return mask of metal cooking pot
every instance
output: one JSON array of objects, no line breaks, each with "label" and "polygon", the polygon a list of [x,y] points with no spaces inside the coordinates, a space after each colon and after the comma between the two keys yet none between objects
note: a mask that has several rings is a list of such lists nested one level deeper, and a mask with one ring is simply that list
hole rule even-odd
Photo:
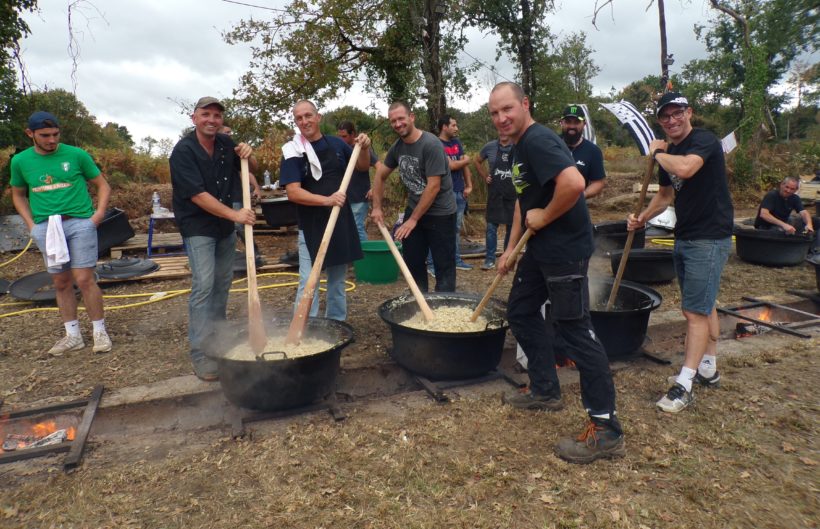
[{"label": "metal cooking pot", "polygon": [[[353,329],[346,323],[330,319],[309,318],[304,336],[329,341],[333,346],[317,354],[289,359],[280,354],[266,353],[262,359],[246,360],[227,359],[223,357],[234,345],[247,340],[246,328],[241,329],[235,324],[226,326],[216,333],[218,337],[210,351],[206,351],[206,355],[216,361],[221,386],[228,400],[240,407],[258,410],[273,411],[289,409],[309,404],[327,396],[333,391],[339,369],[341,350],[353,341]],[[268,336],[287,335],[290,319],[282,319],[268,324]]]},{"label": "metal cooking pot", "polygon": [[614,278],[590,278],[590,309],[592,325],[610,360],[626,357],[632,354],[642,346],[646,336],[650,313],[661,305],[662,297],[658,292],[644,285],[628,281],[621,281],[613,309],[607,312],[606,305],[614,282]]},{"label": "metal cooking pot", "polygon": [[[429,331],[407,327],[401,324],[420,310],[413,296],[405,295],[385,301],[379,308],[378,314],[391,329],[393,345],[389,352],[391,357],[401,366],[412,372],[434,380],[450,380],[472,378],[483,375],[497,366],[501,358],[506,331],[508,326],[505,320],[506,306],[500,300],[490,299],[482,314],[490,321],[486,330],[462,333]],[[424,295],[431,308],[462,306],[473,310],[481,300],[482,295],[467,293],[436,293]]]},{"label": "metal cooking pot", "polygon": [[736,251],[738,258],[751,263],[774,267],[799,265],[806,258],[807,254],[813,243],[813,235],[806,235],[800,234],[788,235],[778,230],[765,230],[751,229],[735,226],[734,230]]},{"label": "metal cooking pot", "polygon": [[[675,276],[674,263],[671,249],[656,249],[638,248],[630,251],[623,275],[623,279],[640,283],[659,283],[671,281]],[[624,250],[617,250],[610,253],[610,257],[612,273],[616,275]]]},{"label": "metal cooking pot", "polygon": [[[628,234],[626,221],[612,221],[596,224],[593,226],[594,244],[595,250],[600,253],[624,248]],[[633,239],[632,248],[643,248],[645,245],[645,235],[646,229],[642,229],[636,230]]]}]

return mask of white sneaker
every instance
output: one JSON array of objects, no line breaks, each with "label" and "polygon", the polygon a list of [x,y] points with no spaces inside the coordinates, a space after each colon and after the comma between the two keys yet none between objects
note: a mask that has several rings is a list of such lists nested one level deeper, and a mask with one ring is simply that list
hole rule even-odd
[{"label": "white sneaker", "polygon": [[85,344],[81,335],[74,336],[70,335],[66,335],[58,341],[55,344],[47,353],[52,356],[60,356],[65,353],[83,349]]},{"label": "white sneaker", "polygon": [[103,353],[111,351],[112,347],[112,342],[108,335],[106,331],[98,331],[93,333],[94,345],[92,349],[94,353]]},{"label": "white sneaker", "polygon": [[655,405],[661,410],[668,413],[678,413],[690,405],[694,399],[694,395],[691,391],[687,391],[683,386],[678,383],[676,383],[671,386],[667,392]]}]

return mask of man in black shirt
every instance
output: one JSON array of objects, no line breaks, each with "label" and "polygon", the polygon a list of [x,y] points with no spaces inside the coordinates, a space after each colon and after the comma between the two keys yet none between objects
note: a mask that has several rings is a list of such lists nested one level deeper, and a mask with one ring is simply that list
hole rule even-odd
[{"label": "man in black shirt", "polygon": [[778,189],[769,191],[764,197],[759,208],[754,224],[755,229],[779,229],[788,234],[795,234],[798,226],[790,223],[789,218],[792,211],[797,212],[803,222],[801,228],[814,233],[814,227],[812,218],[803,206],[801,198],[796,194],[799,188],[799,178],[789,176],[783,179]]},{"label": "man in black shirt", "polygon": [[730,252],[733,223],[733,207],[729,193],[721,142],[711,132],[691,127],[692,110],[684,96],[673,91],[662,95],[657,108],[657,117],[669,141],[657,139],[650,143],[651,154],[659,165],[659,191],[637,218],[633,213],[627,218],[629,230],[637,229],[662,212],[674,201],[677,218],[675,229],[674,263],[682,296],[682,310],[687,322],[684,364],[678,377],[670,377],[668,391],[656,404],[663,412],[676,413],[687,407],[693,400],[693,382],[709,387],[716,385],[721,378],[716,368],[716,358],[719,324],[715,305],[720,283],[720,275]]},{"label": "man in black shirt", "polygon": [[[593,250],[591,222],[583,195],[585,184],[566,145],[554,132],[533,121],[529,109],[529,101],[518,84],[506,82],[495,86],[490,95],[489,112],[498,132],[514,141],[512,174],[518,197],[509,244],[497,262],[499,273],[504,274],[511,269],[510,253],[523,235],[524,226],[534,231],[516,271],[508,302],[508,319],[512,332],[527,356],[530,392],[505,395],[504,402],[516,408],[556,411],[563,407],[555,364],[553,347],[557,333],[566,346],[566,351],[580,372],[582,400],[591,421],[581,437],[562,439],[556,447],[556,454],[571,463],[588,463],[600,458],[619,457],[625,455],[624,436],[615,411],[615,391],[606,353],[591,327],[587,274],[588,262]],[[550,302],[546,325],[539,309],[549,298]]]},{"label": "man in black shirt", "polygon": [[242,187],[235,182],[239,177],[240,158],[249,159],[250,171],[256,170],[256,161],[252,154],[252,148],[245,143],[235,144],[228,135],[217,133],[223,125],[224,105],[214,97],[203,97],[197,102],[192,118],[195,130],[178,141],[170,157],[170,168],[173,190],[173,204],[175,219],[184,241],[192,277],[192,284],[189,299],[189,323],[188,334],[191,358],[195,373],[201,380],[212,381],[218,378],[216,363],[204,355],[203,347],[213,332],[213,321],[225,319],[228,294],[233,276],[233,266],[236,241],[234,223],[254,225],[255,213],[249,209],[233,210],[234,193]]},{"label": "man in black shirt", "polygon": [[586,140],[583,136],[583,131],[586,124],[586,119],[581,107],[577,105],[569,105],[564,109],[560,123],[562,132],[562,137],[572,153],[577,168],[584,178],[586,185],[584,192],[585,200],[600,194],[605,185],[605,174],[601,149],[591,141]]}]

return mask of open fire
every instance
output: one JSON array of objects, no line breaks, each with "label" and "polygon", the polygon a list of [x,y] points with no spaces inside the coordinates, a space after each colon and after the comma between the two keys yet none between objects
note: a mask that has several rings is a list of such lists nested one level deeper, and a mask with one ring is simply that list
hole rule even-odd
[{"label": "open fire", "polygon": [[2,443],[0,447],[0,454],[15,451],[48,446],[74,440],[76,429],[73,423],[74,416],[66,416],[60,420],[58,425],[58,419],[49,419],[38,422],[24,421],[0,421],[0,439]]}]

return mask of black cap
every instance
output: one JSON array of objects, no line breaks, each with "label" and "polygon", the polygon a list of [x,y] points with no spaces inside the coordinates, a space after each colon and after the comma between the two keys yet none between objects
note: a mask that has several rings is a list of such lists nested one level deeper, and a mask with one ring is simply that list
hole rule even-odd
[{"label": "black cap", "polygon": [[199,109],[204,108],[208,106],[215,105],[219,107],[221,111],[226,110],[224,106],[216,97],[206,96],[199,99],[196,104],[194,109]]},{"label": "black cap", "polygon": [[656,111],[656,116],[659,116],[662,108],[670,104],[671,104],[683,107],[688,107],[689,105],[688,100],[681,94],[677,92],[666,92],[661,98],[658,103]]},{"label": "black cap", "polygon": [[28,122],[28,130],[34,131],[45,128],[59,128],[59,123],[56,117],[51,113],[43,111],[37,111],[30,116]]},{"label": "black cap", "polygon": [[562,114],[562,118],[572,117],[576,118],[581,121],[585,121],[585,115],[581,106],[577,105],[568,105],[564,110]]}]

